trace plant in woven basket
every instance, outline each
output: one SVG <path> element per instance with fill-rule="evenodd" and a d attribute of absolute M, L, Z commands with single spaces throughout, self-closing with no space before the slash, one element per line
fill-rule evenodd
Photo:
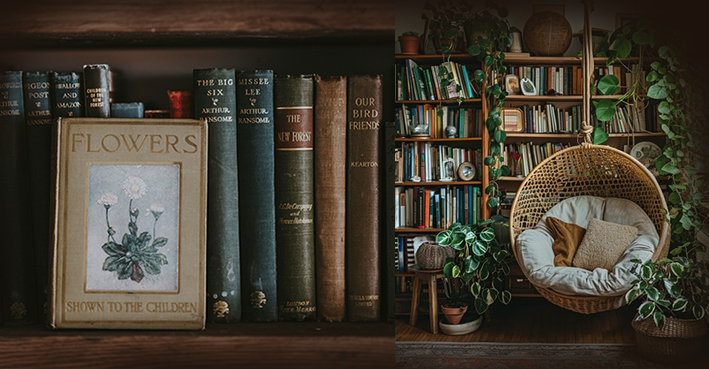
<path fill-rule="evenodd" d="M 507 289 L 507 280 L 510 270 L 509 263 L 511 259 L 511 255 L 509 242 L 504 242 L 502 235 L 498 235 L 492 225 L 495 220 L 487 220 L 478 226 L 472 226 L 455 223 L 448 229 L 438 233 L 436 237 L 436 243 L 453 248 L 456 252 L 454 257 L 448 259 L 443 269 L 444 276 L 448 284 L 454 287 L 454 299 L 462 300 L 466 299 L 471 300 L 476 312 L 482 316 L 497 300 L 506 305 L 510 302 L 512 295 Z"/>

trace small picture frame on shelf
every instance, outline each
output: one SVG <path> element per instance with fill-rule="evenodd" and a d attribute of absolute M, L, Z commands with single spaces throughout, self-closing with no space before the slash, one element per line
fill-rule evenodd
<path fill-rule="evenodd" d="M 505 108 L 502 110 L 503 130 L 506 132 L 524 132 L 525 123 L 524 120 L 524 116 L 522 110 L 518 108 Z"/>
<path fill-rule="evenodd" d="M 476 174 L 476 169 L 474 165 L 472 163 L 468 162 L 465 162 L 461 163 L 457 170 L 458 176 L 462 181 L 470 181 L 474 179 Z"/>
<path fill-rule="evenodd" d="M 443 161 L 443 167 L 444 169 L 442 174 L 443 176 L 440 180 L 440 181 L 445 182 L 454 181 L 456 176 L 455 164 L 453 158 L 449 158 Z"/>
<path fill-rule="evenodd" d="M 535 84 L 528 78 L 522 78 L 520 81 L 520 89 L 523 95 L 528 96 L 533 96 L 537 95 L 537 90 Z"/>
<path fill-rule="evenodd" d="M 54 218 L 55 236 L 53 241 L 49 307 L 50 326 L 54 328 L 145 329 L 204 329 L 206 313 L 206 186 L 207 126 L 205 121 L 190 119 L 163 119 L 59 118 L 56 130 L 57 163 L 55 169 Z"/>
<path fill-rule="evenodd" d="M 507 74 L 505 77 L 505 88 L 506 92 L 510 95 L 516 95 L 520 94 L 519 78 L 514 74 Z"/>

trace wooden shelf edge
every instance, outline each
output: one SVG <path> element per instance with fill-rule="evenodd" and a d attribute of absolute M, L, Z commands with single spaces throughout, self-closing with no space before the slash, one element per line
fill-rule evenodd
<path fill-rule="evenodd" d="M 394 233 L 437 233 L 442 231 L 445 229 L 439 228 L 426 228 L 422 229 L 416 228 L 396 228 Z"/>
<path fill-rule="evenodd" d="M 482 141 L 482 137 L 453 138 L 418 138 L 400 137 L 396 137 L 394 142 L 473 142 Z"/>
<path fill-rule="evenodd" d="M 395 104 L 457 104 L 460 102 L 455 99 L 447 99 L 443 100 L 395 100 Z M 472 99 L 465 99 L 460 103 L 479 103 L 483 100 L 479 98 Z"/>
<path fill-rule="evenodd" d="M 400 187 L 404 187 L 404 186 L 408 187 L 417 186 L 423 187 L 430 186 L 439 186 L 470 185 L 480 185 L 483 183 L 480 181 L 452 181 L 450 182 L 395 182 L 395 186 Z"/>
<path fill-rule="evenodd" d="M 580 134 L 572 133 L 529 133 L 507 132 L 507 138 L 541 138 L 558 139 L 581 138 Z M 629 137 L 664 137 L 666 133 L 660 132 L 643 132 L 634 134 L 630 133 L 610 133 L 608 138 Z"/>

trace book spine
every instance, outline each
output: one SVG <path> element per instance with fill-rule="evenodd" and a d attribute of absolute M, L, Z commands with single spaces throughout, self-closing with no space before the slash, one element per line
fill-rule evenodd
<path fill-rule="evenodd" d="M 0 183 L 0 233 L 4 236 L 0 245 L 0 315 L 4 324 L 24 324 L 36 321 L 36 300 L 31 217 L 28 167 L 27 162 L 27 143 L 23 97 L 23 77 L 21 71 L 7 71 L 0 74 L 0 168 L 3 178 Z"/>
<path fill-rule="evenodd" d="M 144 113 L 144 118 L 151 118 L 149 119 L 158 118 L 156 119 L 165 118 L 170 118 L 170 112 L 167 110 L 145 110 Z"/>
<path fill-rule="evenodd" d="M 237 139 L 239 176 L 240 213 L 250 215 L 240 217 L 241 287 L 243 296 L 242 303 L 242 320 L 264 322 L 277 320 L 278 316 L 277 298 L 276 247 L 274 161 L 274 129 L 273 72 L 269 69 L 255 71 L 239 71 L 237 75 Z"/>
<path fill-rule="evenodd" d="M 310 74 L 296 76 L 276 76 L 274 85 L 275 117 L 275 147 L 276 219 L 279 319 L 284 320 L 311 320 L 316 318 L 316 299 L 314 245 L 313 142 L 312 136 L 313 126 L 313 78 Z"/>
<path fill-rule="evenodd" d="M 170 118 L 194 118 L 194 105 L 193 92 L 190 90 L 186 90 L 184 91 L 168 91 L 169 102 L 169 106 Z"/>
<path fill-rule="evenodd" d="M 66 73 L 52 72 L 52 84 L 50 92 L 53 100 L 53 117 L 79 117 L 83 116 L 84 108 L 82 95 L 81 76 L 73 72 Z"/>
<path fill-rule="evenodd" d="M 23 91 L 27 144 L 27 154 L 29 177 L 30 204 L 32 215 L 32 235 L 34 246 L 38 318 L 43 320 L 47 299 L 48 263 L 48 247 L 50 240 L 50 201 L 51 165 L 52 111 L 52 99 L 50 94 L 51 86 L 50 72 L 25 72 L 23 78 Z"/>
<path fill-rule="evenodd" d="M 110 117 L 109 74 L 109 66 L 105 64 L 90 64 L 83 67 L 85 110 L 85 117 L 93 117 L 106 118 Z"/>
<path fill-rule="evenodd" d="M 314 157 L 315 215 L 315 238 L 317 289 L 317 305 L 318 319 L 326 321 L 341 321 L 345 319 L 345 207 L 346 185 L 347 77 L 341 76 L 324 78 L 317 76 L 315 80 Z"/>
<path fill-rule="evenodd" d="M 144 107 L 142 102 L 134 102 L 130 103 L 110 103 L 111 111 L 111 117 L 118 118 L 144 118 Z"/>
<path fill-rule="evenodd" d="M 207 171 L 209 175 L 207 206 L 207 242 L 208 266 L 207 279 L 208 323 L 231 323 L 241 321 L 241 309 L 239 233 L 238 174 L 235 73 L 234 69 L 194 69 L 193 75 L 195 118 L 206 120 L 208 127 L 208 164 Z"/>
<path fill-rule="evenodd" d="M 380 214 L 381 204 L 379 187 L 380 169 L 380 132 L 383 100 L 382 79 L 381 75 L 357 75 L 348 77 L 348 154 L 346 228 L 346 276 L 348 300 L 347 308 L 349 321 L 359 322 L 366 321 L 378 321 L 380 317 Z"/>

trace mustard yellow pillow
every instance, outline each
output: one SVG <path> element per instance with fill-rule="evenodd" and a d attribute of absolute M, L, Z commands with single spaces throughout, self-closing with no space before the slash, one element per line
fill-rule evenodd
<path fill-rule="evenodd" d="M 638 234 L 638 229 L 635 227 L 608 222 L 594 218 L 590 220 L 584 236 L 573 259 L 572 266 L 589 270 L 593 270 L 597 268 L 603 268 L 608 270 L 612 270 L 628 246 L 634 241 Z"/>
<path fill-rule="evenodd" d="M 585 234 L 586 230 L 582 227 L 572 223 L 568 223 L 554 217 L 546 217 L 546 224 L 554 240 L 552 247 L 554 254 L 554 266 L 571 266 L 579 245 Z"/>

